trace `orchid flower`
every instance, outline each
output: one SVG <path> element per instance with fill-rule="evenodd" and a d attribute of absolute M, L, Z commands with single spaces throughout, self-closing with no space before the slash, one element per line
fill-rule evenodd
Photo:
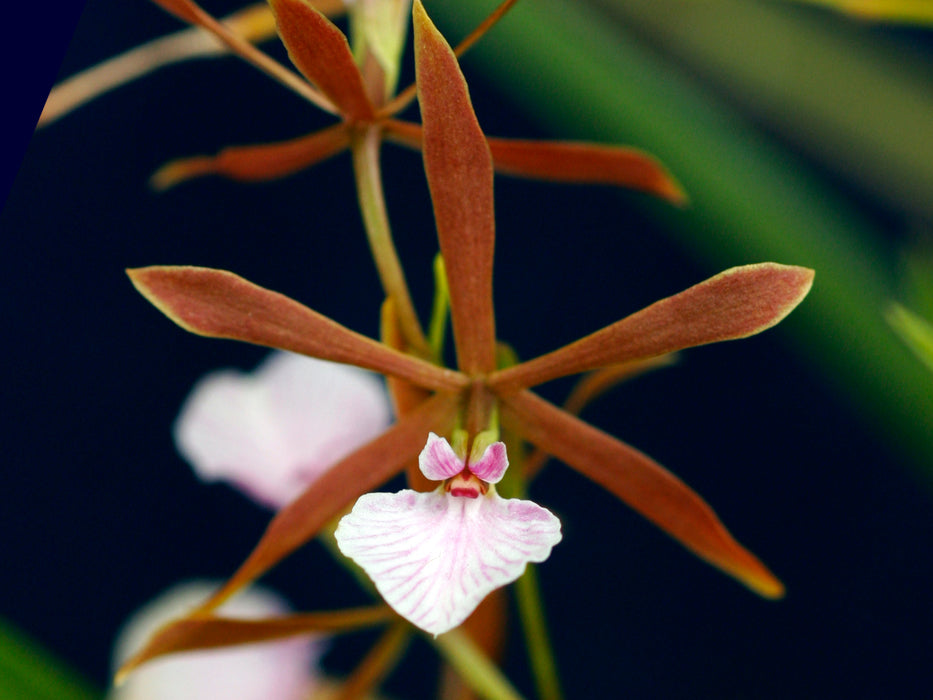
<path fill-rule="evenodd" d="M 198 175 L 217 174 L 240 180 L 265 180 L 288 175 L 335 155 L 372 128 L 397 144 L 420 149 L 422 138 L 420 126 L 393 118 L 409 104 L 415 92 L 409 88 L 392 99 L 411 0 L 356 0 L 346 3 L 352 29 L 357 27 L 354 51 L 343 33 L 309 0 L 269 0 L 279 34 L 301 78 L 249 45 L 232 29 L 210 16 L 191 0 L 152 0 L 177 17 L 205 29 L 247 61 L 320 108 L 341 119 L 340 124 L 285 142 L 228 148 L 215 157 L 196 157 L 170 162 L 154 175 L 153 184 L 161 190 Z M 496 169 L 515 175 L 563 181 L 611 184 L 643 190 L 676 202 L 684 201 L 684 191 L 655 159 L 636 149 L 588 144 L 536 142 L 511 139 L 489 139 Z M 517 0 L 507 0 L 458 47 L 458 55 L 468 49 L 512 7 Z"/>
<path fill-rule="evenodd" d="M 680 480 L 644 454 L 539 397 L 530 388 L 557 378 L 657 356 L 694 346 L 750 336 L 776 325 L 802 301 L 812 285 L 812 270 L 769 262 L 732 268 L 555 351 L 515 365 L 499 367 L 492 293 L 492 269 L 495 232 L 493 210 L 493 166 L 488 142 L 479 127 L 454 52 L 434 26 L 419 0 L 413 4 L 416 80 L 423 125 L 423 152 L 449 294 L 457 369 L 450 369 L 363 336 L 287 297 L 251 283 L 231 272 L 193 267 L 158 266 L 129 270 L 131 281 L 148 300 L 182 328 L 204 336 L 239 340 L 378 371 L 398 385 L 412 387 L 421 395 L 386 432 L 338 462 L 274 517 L 254 550 L 224 586 L 190 616 L 162 630 L 130 666 L 169 650 L 198 646 L 188 628 L 295 550 L 354 502 L 405 469 L 420 454 L 424 475 L 452 483 L 451 492 L 364 497 L 340 539 L 347 548 L 363 520 L 385 515 L 377 505 L 413 503 L 393 520 L 409 539 L 411 528 L 424 530 L 429 519 L 418 502 L 440 504 L 444 531 L 465 544 L 447 563 L 425 573 L 428 588 L 443 594 L 446 570 L 463 574 L 471 570 L 472 537 L 524 526 L 522 511 L 545 524 L 535 550 L 521 555 L 531 562 L 544 555 L 557 537 L 552 521 L 524 505 L 505 516 L 502 503 L 482 493 L 485 476 L 494 481 L 505 467 L 505 451 L 487 438 L 501 422 L 503 430 L 532 444 L 605 488 L 690 550 L 765 598 L 781 598 L 784 586 L 760 560 L 733 538 L 709 505 Z M 496 527 L 453 532 L 467 510 L 483 516 L 495 512 Z M 415 617 L 423 611 L 415 601 L 396 600 L 378 573 L 375 580 L 396 608 Z M 465 432 L 464 448 L 453 459 L 442 441 L 430 435 L 451 436 Z M 462 615 L 470 606 L 463 602 L 435 615 L 439 629 Z M 413 560 L 399 559 L 399 565 L 411 567 Z"/>
<path fill-rule="evenodd" d="M 294 638 L 232 648 L 208 649 L 162 659 L 149 665 L 110 691 L 109 700 L 203 700 L 207 698 L 223 698 L 227 700 L 304 700 L 317 688 L 320 673 L 318 662 L 326 647 L 324 640 L 308 638 Z M 168 621 L 185 614 L 218 587 L 206 581 L 192 581 L 174 586 L 136 612 L 126 623 L 115 644 L 114 661 L 117 668 L 139 650 L 150 636 Z M 281 597 L 263 588 L 253 587 L 224 605 L 222 611 L 237 619 L 253 619 L 284 615 L 289 608 Z"/>
<path fill-rule="evenodd" d="M 244 25 L 250 39 L 261 38 L 267 25 L 253 14 L 249 22 L 216 20 L 192 0 L 153 0 L 156 4 L 182 20 L 205 30 L 224 46 L 312 104 L 338 118 L 339 122 L 322 130 L 282 142 L 228 147 L 215 156 L 199 156 L 168 162 L 153 175 L 151 182 L 156 189 L 166 189 L 190 178 L 212 174 L 243 181 L 260 181 L 283 177 L 323 161 L 347 149 L 352 152 L 360 206 L 369 243 L 384 290 L 394 301 L 401 330 L 408 346 L 423 356 L 430 356 L 430 349 L 422 332 L 392 240 L 382 191 L 379 156 L 384 139 L 420 151 L 424 136 L 421 126 L 394 118 L 415 99 L 414 85 L 393 96 L 411 0 L 354 0 L 346 3 L 354 46 L 321 10 L 334 13 L 334 0 L 268 0 L 278 32 L 299 75 L 254 47 L 242 33 Z M 497 171 L 517 176 L 576 183 L 596 183 L 635 188 L 679 204 L 687 200 L 682 188 L 655 158 L 637 149 L 588 143 L 550 142 L 491 138 L 488 145 Z M 514 6 L 517 0 L 506 0 L 457 47 L 459 54 L 467 50 Z M 53 90 L 50 102 L 61 102 Z"/>
<path fill-rule="evenodd" d="M 489 443 L 478 459 L 463 460 L 446 440 L 431 432 L 419 459 L 421 472 L 430 480 L 444 483 L 429 494 L 406 489 L 396 494 L 373 493 L 360 496 L 350 514 L 342 518 L 335 533 L 340 550 L 364 569 L 391 607 L 417 627 L 437 636 L 461 624 L 488 593 L 519 578 L 528 562 L 543 562 L 561 538 L 559 520 L 549 511 L 529 501 L 501 498 L 494 488 L 509 466 L 504 442 Z"/>
<path fill-rule="evenodd" d="M 226 480 L 260 503 L 278 510 L 292 500 L 333 464 L 379 434 L 389 425 L 391 412 L 385 387 L 375 376 L 352 367 L 278 351 L 269 356 L 251 375 L 231 370 L 217 371 L 203 378 L 188 397 L 177 420 L 174 431 L 177 447 L 202 480 Z"/>

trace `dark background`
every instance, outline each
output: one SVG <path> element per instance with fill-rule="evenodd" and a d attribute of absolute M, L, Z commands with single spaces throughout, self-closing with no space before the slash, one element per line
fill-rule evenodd
<path fill-rule="evenodd" d="M 325 117 L 248 66 L 226 58 L 169 68 L 87 106 L 33 137 L 0 220 L 5 272 L 2 305 L 7 331 L 2 439 L 6 478 L 0 511 L 5 567 L 0 582 L 0 612 L 103 686 L 108 678 L 110 645 L 123 618 L 180 578 L 228 576 L 257 540 L 270 515 L 225 486 L 201 486 L 174 451 L 169 430 L 183 399 L 199 376 L 220 366 L 253 367 L 266 355 L 260 348 L 187 336 L 135 294 L 123 268 L 152 264 L 193 264 L 224 268 L 292 296 L 354 329 L 375 336 L 380 292 L 364 241 L 346 154 L 285 181 L 248 186 L 210 178 L 154 195 L 145 181 L 167 158 L 302 134 L 329 123 Z M 900 457 L 834 397 L 801 358 L 791 354 L 781 327 L 757 338 L 687 352 L 679 365 L 625 385 L 587 410 L 587 419 L 654 456 L 702 493 L 738 538 L 766 561 L 788 586 L 786 601 L 764 602 L 693 557 L 582 477 L 554 463 L 535 486 L 533 497 L 562 517 L 565 538 L 539 572 L 567 697 L 657 698 L 912 697 L 929 684 L 933 525 L 929 491 Z M 718 272 L 693 263 L 645 214 L 644 198 L 599 188 L 560 187 L 500 178 L 497 182 L 496 306 L 500 336 L 526 358 L 554 348 Z M 387 204 L 415 301 L 426 314 L 431 294 L 430 265 L 437 245 L 418 155 L 386 147 Z M 59 75 L 65 76 L 180 25 L 149 3 L 90 0 Z M 266 578 L 303 610 L 365 601 L 317 544 L 309 545 Z M 543 135 L 468 72 L 475 105 L 484 129 L 498 135 Z M 400 696 L 426 697 L 433 685 L 429 653 L 419 645 L 388 687 Z M 344 672 L 369 640 L 364 634 L 337 645 L 327 664 Z M 517 641 L 510 648 L 506 669 L 524 691 L 532 693 L 523 653 Z M 541 391 L 560 401 L 570 384 L 558 381 Z M 222 13 L 235 4 L 215 2 L 207 8 Z"/>

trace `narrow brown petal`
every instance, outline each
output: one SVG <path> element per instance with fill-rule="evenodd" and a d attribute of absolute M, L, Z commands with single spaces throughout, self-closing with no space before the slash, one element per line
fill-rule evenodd
<path fill-rule="evenodd" d="M 602 184 L 626 187 L 643 191 L 659 196 L 679 205 L 686 203 L 687 197 L 682 188 L 655 158 L 637 149 L 576 142 L 555 142 L 503 139 L 487 137 L 495 172 L 521 177 L 580 184 Z M 422 131 L 419 125 L 390 118 L 384 122 L 386 138 L 400 145 L 417 150 L 422 148 Z"/>
<path fill-rule="evenodd" d="M 369 120 L 373 118 L 375 111 L 366 93 L 361 73 L 353 58 L 346 36 L 329 20 L 305 0 L 269 0 L 275 16 L 279 33 L 292 61 L 304 75 L 338 106 L 340 113 L 352 120 Z"/>
<path fill-rule="evenodd" d="M 423 130 L 421 125 L 402 120 L 390 119 L 386 119 L 382 123 L 386 140 L 391 141 L 395 143 L 409 148 L 413 150 L 421 151 L 423 144 Z"/>
<path fill-rule="evenodd" d="M 612 185 L 635 189 L 659 196 L 679 205 L 686 203 L 687 198 L 683 189 L 654 157 L 636 148 L 607 146 L 587 143 L 534 141 L 489 138 L 489 144 L 497 172 L 523 177 L 571 183 Z"/>
<path fill-rule="evenodd" d="M 732 576 L 758 594 L 768 598 L 781 598 L 784 593 L 784 586 L 760 561 L 733 538 L 706 502 L 680 480 L 642 453 L 547 402 L 528 390 L 503 398 L 501 415 L 504 425 L 608 490 L 698 556 Z"/>
<path fill-rule="evenodd" d="M 667 354 L 608 367 L 588 373 L 578 381 L 561 407 L 571 415 L 579 415 L 589 403 L 622 382 L 658 368 L 669 366 L 677 361 L 677 354 Z M 536 449 L 525 459 L 524 468 L 525 479 L 529 482 L 536 477 L 547 461 L 548 455 L 542 450 Z"/>
<path fill-rule="evenodd" d="M 311 539 L 330 520 L 350 505 L 361 495 L 372 490 L 400 472 L 406 463 L 420 453 L 424 446 L 429 432 L 448 434 L 453 424 L 459 405 L 458 398 L 446 395 L 437 395 L 402 418 L 385 433 L 340 461 L 314 482 L 301 496 L 278 512 L 267 528 L 260 541 L 246 560 L 226 583 L 199 611 L 206 612 L 216 608 L 237 591 L 255 580 L 296 549 Z"/>
<path fill-rule="evenodd" d="M 428 17 L 420 1 L 415 0 L 413 8 L 416 78 L 424 132 L 424 163 L 433 203 L 441 251 L 446 268 L 451 300 L 451 315 L 458 360 L 461 369 L 470 374 L 492 371 L 495 367 L 495 335 L 492 293 L 492 270 L 495 233 L 493 203 L 493 172 L 488 146 L 474 114 L 465 81 L 451 49 Z"/>
<path fill-rule="evenodd" d="M 153 0 L 153 2 L 180 19 L 201 27 L 213 34 L 236 54 L 274 79 L 322 109 L 335 114 L 337 110 L 331 101 L 306 81 L 259 50 L 243 37 L 236 33 L 206 12 L 192 0 Z"/>
<path fill-rule="evenodd" d="M 505 0 L 489 15 L 466 37 L 457 45 L 454 51 L 456 56 L 459 57 L 463 55 L 475 44 L 507 14 L 517 2 L 517 0 Z"/>
<path fill-rule="evenodd" d="M 255 285 L 230 272 L 205 268 L 182 266 L 154 266 L 126 271 L 137 290 L 173 321 L 190 332 L 208 337 L 227 338 L 290 351 L 322 359 L 354 365 L 411 381 L 417 385 L 434 390 L 457 391 L 468 382 L 461 374 L 404 354 L 352 331 L 283 295 Z"/>
<path fill-rule="evenodd" d="M 587 374 L 576 383 L 562 407 L 566 411 L 574 415 L 579 415 L 588 404 L 606 392 L 616 387 L 618 384 L 656 369 L 673 365 L 679 359 L 676 354 L 672 353 L 606 367 Z"/>
<path fill-rule="evenodd" d="M 169 654 L 200 649 L 208 649 L 271 641 L 305 634 L 325 632 L 345 632 L 377 625 L 398 618 L 388 606 L 379 605 L 371 607 L 331 612 L 298 614 L 269 619 L 239 619 L 208 615 L 195 615 L 170 622 L 155 633 L 149 640 L 145 647 L 127 661 L 117 672 L 115 682 L 120 684 L 130 672 L 152 659 Z"/>
<path fill-rule="evenodd" d="M 186 22 L 207 28 L 205 25 L 209 23 L 204 17 L 208 14 L 195 3 L 188 0 L 153 0 L 154 3 Z"/>
<path fill-rule="evenodd" d="M 161 191 L 193 178 L 208 175 L 224 176 L 239 181 L 263 181 L 284 177 L 311 166 L 334 155 L 349 146 L 349 126 L 345 121 L 326 129 L 288 141 L 267 144 L 227 147 L 215 156 L 200 156 L 174 160 L 161 167 L 151 178 L 150 183 L 153 188 Z"/>
<path fill-rule="evenodd" d="M 777 324 L 801 302 L 811 287 L 814 273 L 809 269 L 772 263 L 760 263 L 727 270 L 676 295 L 666 298 L 599 331 L 555 351 L 492 375 L 488 382 L 499 394 L 537 385 L 556 378 L 619 363 L 648 358 L 690 347 L 750 336 Z"/>

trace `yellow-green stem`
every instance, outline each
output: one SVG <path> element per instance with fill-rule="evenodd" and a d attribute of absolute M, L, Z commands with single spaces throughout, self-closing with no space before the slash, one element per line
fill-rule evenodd
<path fill-rule="evenodd" d="M 516 582 L 514 590 L 524 637 L 538 696 L 543 700 L 561 700 L 562 696 L 555 658 L 551 645 L 535 566 L 529 563 L 524 573 Z M 508 433 L 505 437 L 511 457 L 510 466 L 498 487 L 504 497 L 523 499 L 527 497 L 526 482 L 523 476 L 525 472 L 525 453 L 521 441 L 514 435 Z"/>
<path fill-rule="evenodd" d="M 428 341 L 436 362 L 443 365 L 443 355 L 445 335 L 449 308 L 449 288 L 447 283 L 446 272 L 442 257 L 439 253 L 435 258 L 433 266 L 434 270 L 435 290 L 431 319 L 428 328 Z"/>
<path fill-rule="evenodd" d="M 522 697 L 498 668 L 469 637 L 465 632 L 458 628 L 434 638 L 431 642 L 464 680 L 479 696 L 488 700 L 521 700 Z"/>
<path fill-rule="evenodd" d="M 366 234 L 382 285 L 386 294 L 394 301 L 400 327 L 405 339 L 412 349 L 419 354 L 430 357 L 430 350 L 414 308 L 400 262 L 393 242 L 387 214 L 382 186 L 379 157 L 382 137 L 378 126 L 371 126 L 353 136 L 351 144 L 358 197 Z"/>
<path fill-rule="evenodd" d="M 561 700 L 562 696 L 554 655 L 552 650 L 542 605 L 536 567 L 529 563 L 525 572 L 515 583 L 515 593 L 527 648 L 538 695 L 543 700 Z"/>

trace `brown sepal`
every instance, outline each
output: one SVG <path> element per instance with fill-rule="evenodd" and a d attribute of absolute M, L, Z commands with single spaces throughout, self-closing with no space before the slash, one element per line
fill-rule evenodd
<path fill-rule="evenodd" d="M 681 186 L 654 157 L 635 148 L 611 146 L 576 142 L 557 142 L 507 139 L 487 137 L 495 172 L 532 179 L 581 184 L 605 184 L 635 189 L 653 194 L 679 205 L 685 204 L 688 198 Z M 417 151 L 422 148 L 422 130 L 420 125 L 394 119 L 384 121 L 386 139 Z"/>
<path fill-rule="evenodd" d="M 305 80 L 258 49 L 243 37 L 206 12 L 192 0 L 153 0 L 153 2 L 177 17 L 202 28 L 211 33 L 234 53 L 279 82 L 322 109 L 331 113 L 338 111 L 328 98 Z"/>
<path fill-rule="evenodd" d="M 184 329 L 203 336 L 232 339 L 290 351 L 322 359 L 353 365 L 409 380 L 417 385 L 436 390 L 457 391 L 466 385 L 466 379 L 458 373 L 401 353 L 351 330 L 281 294 L 258 286 L 228 271 L 186 266 L 154 266 L 126 271 L 134 285 L 156 307 Z"/>
<path fill-rule="evenodd" d="M 775 325 L 799 304 L 811 288 L 814 272 L 806 268 L 769 263 L 762 263 L 729 269 L 680 293 L 657 302 L 597 332 L 557 350 L 529 361 L 495 373 L 489 379 L 489 385 L 501 394 L 537 385 L 556 378 L 611 365 L 644 359 L 690 347 L 753 335 Z"/>
<path fill-rule="evenodd" d="M 345 117 L 352 121 L 371 120 L 374 116 L 375 110 L 367 95 L 360 70 L 354 61 L 353 56 L 345 35 L 326 17 L 305 0 L 269 0 L 275 15 L 279 34 L 288 51 L 291 60 L 304 76 L 331 100 Z"/>
<path fill-rule="evenodd" d="M 644 454 L 542 399 L 529 390 L 502 397 L 501 416 L 504 425 L 606 489 L 701 558 L 730 575 L 763 597 L 780 598 L 784 593 L 784 586 L 756 557 L 733 538 L 707 503 L 679 479 Z"/>
<path fill-rule="evenodd" d="M 468 374 L 489 372 L 495 368 L 495 330 L 492 295 L 492 270 L 495 233 L 493 199 L 493 172 L 488 146 L 474 114 L 465 81 L 452 50 L 428 17 L 420 1 L 415 0 L 413 8 L 416 79 L 423 124 L 425 169 L 433 203 L 440 247 L 447 273 L 454 338 L 460 368 Z"/>
<path fill-rule="evenodd" d="M 148 661 L 168 654 L 203 649 L 210 649 L 271 641 L 311 633 L 345 632 L 377 625 L 398 618 L 388 606 L 379 605 L 373 607 L 329 612 L 298 614 L 266 619 L 241 619 L 203 614 L 197 614 L 169 622 L 155 633 L 148 641 L 145 647 L 123 664 L 115 676 L 115 684 L 120 684 L 132 671 Z"/>
<path fill-rule="evenodd" d="M 686 204 L 687 196 L 683 189 L 655 157 L 635 148 L 576 142 L 554 142 L 489 138 L 489 144 L 496 172 L 516 176 L 568 183 L 613 185 L 647 192 L 679 205 Z"/>
<path fill-rule="evenodd" d="M 154 189 L 162 191 L 193 178 L 209 175 L 216 175 L 247 182 L 266 181 L 287 176 L 327 159 L 348 147 L 350 142 L 349 123 L 342 122 L 328 128 L 294 139 L 281 142 L 223 148 L 216 156 L 198 156 L 174 160 L 162 166 L 150 179 L 150 184 Z"/>
<path fill-rule="evenodd" d="M 677 359 L 677 354 L 667 354 L 643 360 L 635 361 L 596 370 L 585 375 L 576 383 L 567 399 L 562 406 L 563 410 L 573 415 L 579 415 L 588 404 L 620 383 L 655 369 L 672 365 Z M 536 449 L 524 460 L 524 474 L 527 481 L 533 480 L 542 469 L 549 455 L 540 449 Z"/>

